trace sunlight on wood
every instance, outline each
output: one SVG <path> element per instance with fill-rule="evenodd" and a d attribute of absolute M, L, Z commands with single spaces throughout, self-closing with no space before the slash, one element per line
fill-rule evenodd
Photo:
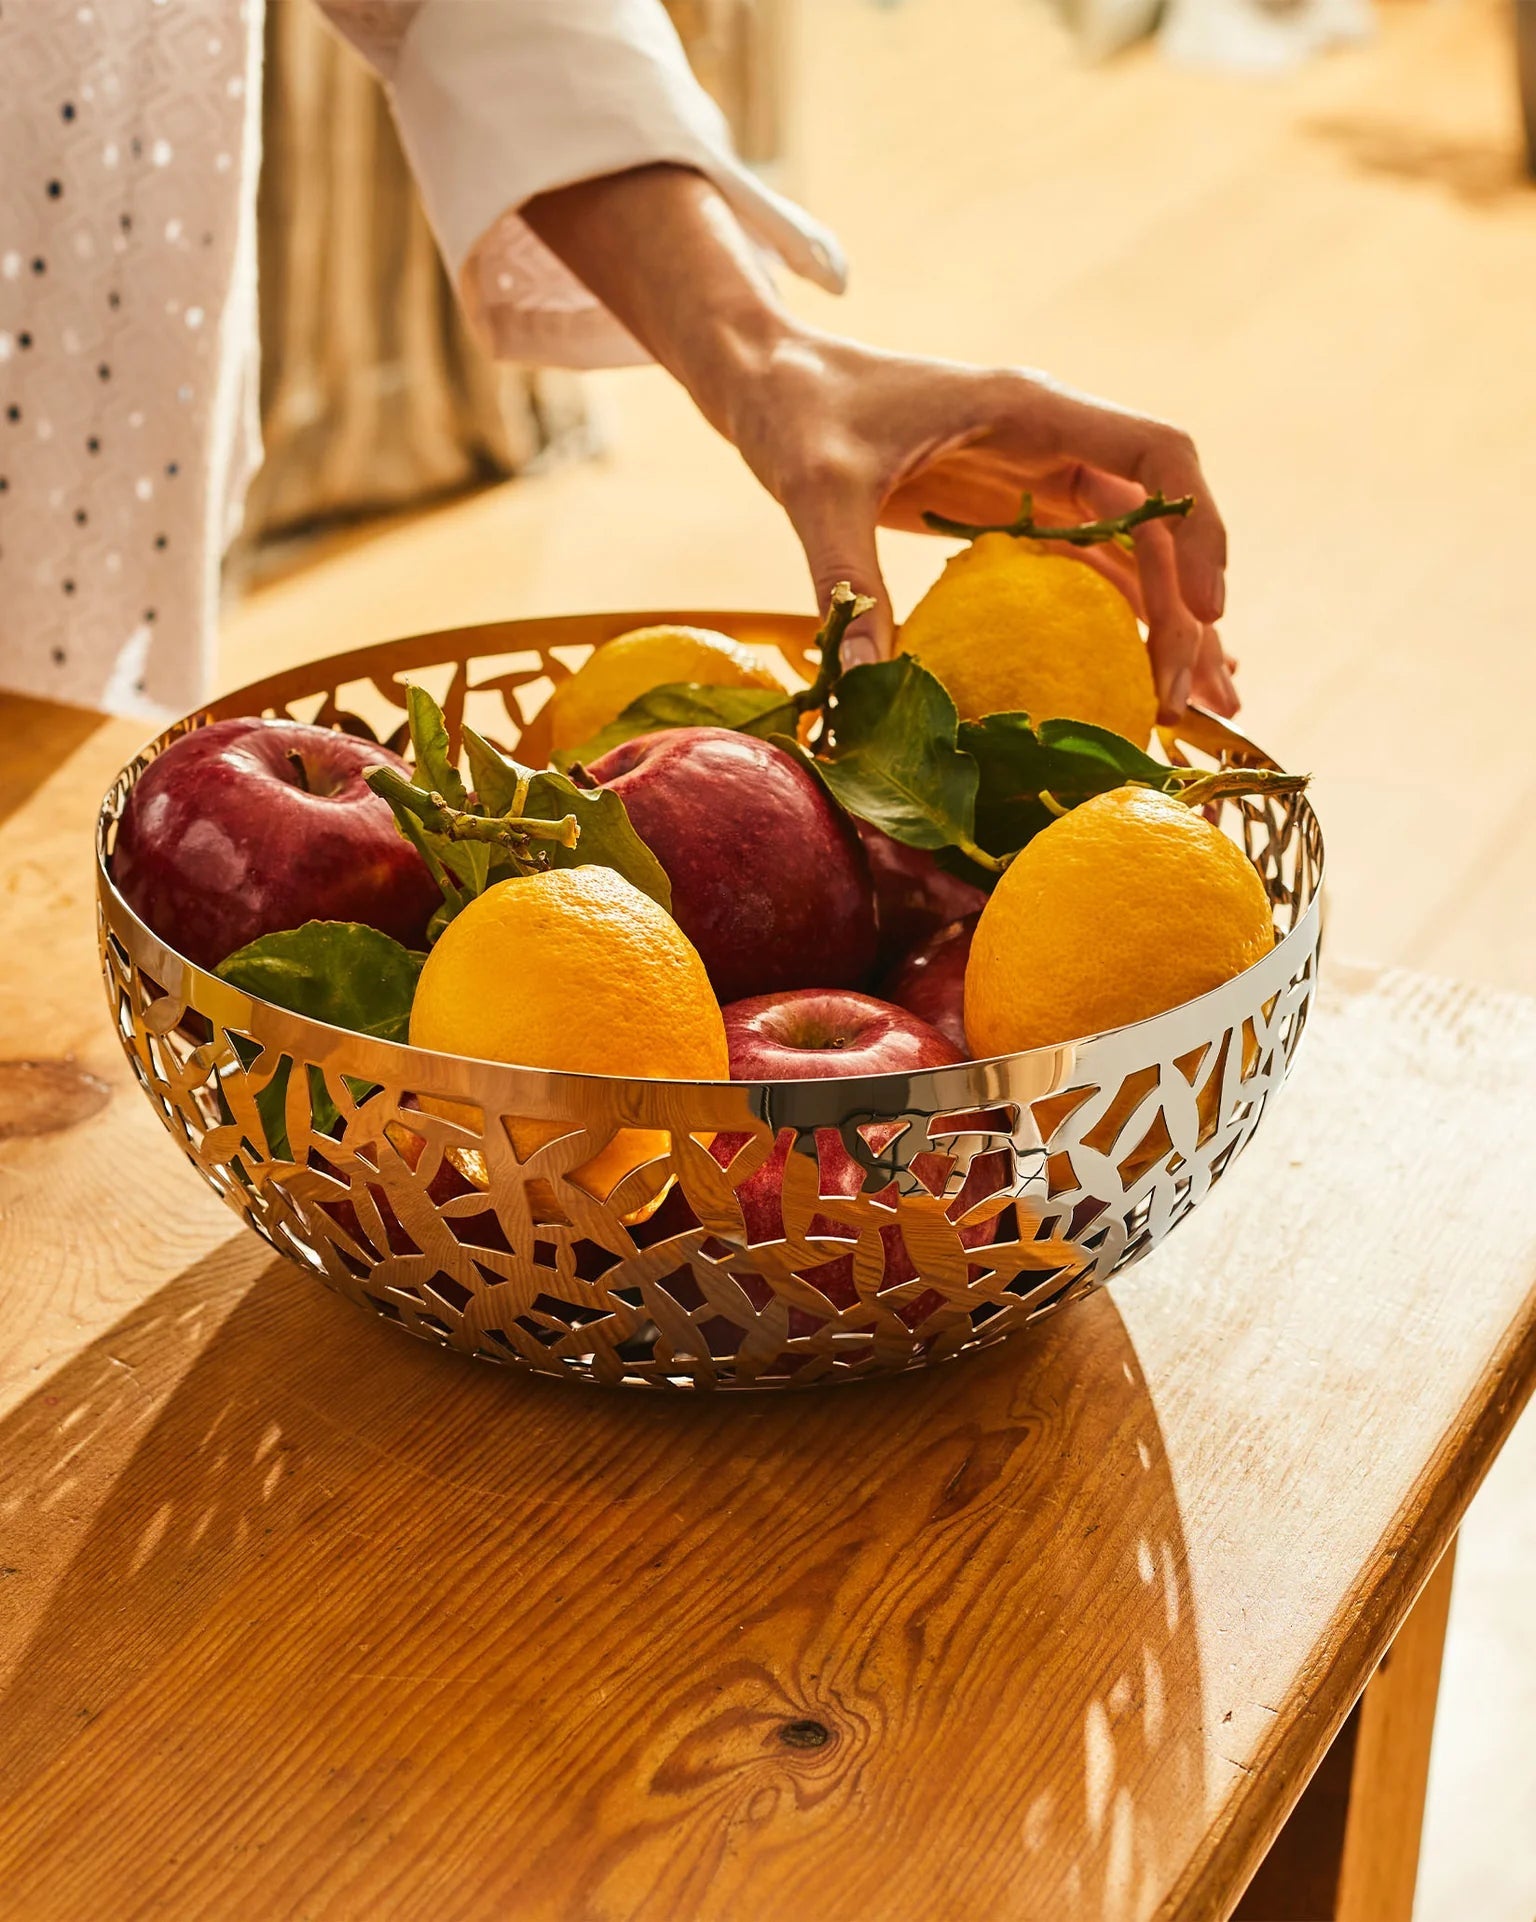
<path fill-rule="evenodd" d="M 1215 1916 L 1369 1669 L 1429 1566 L 1497 1438 L 1531 1333 L 1529 1202 L 1536 1017 L 1513 999 L 1343 969 L 1267 1146 L 1153 1265 L 1044 1332 L 1034 1351 L 862 1393 L 858 1447 L 875 1467 L 849 1500 L 850 1417 L 827 1402 L 759 1412 L 522 1392 L 409 1346 L 277 1265 L 189 1175 L 132 1080 L 101 1012 L 85 853 L 99 795 L 144 730 L 0 700 L 15 753 L 0 769 L 0 885 L 13 964 L 0 978 L 0 1055 L 111 1093 L 50 1134 L 15 1133 L 0 1158 L 3 1630 L 0 1634 L 0 1880 L 30 1915 L 95 1915 L 104 1878 L 166 1914 L 432 1911 L 448 1878 L 522 1914 L 508 1834 L 533 1835 L 555 1913 L 703 1912 L 693 1862 L 781 1916 L 818 1907 L 783 1836 L 843 1837 L 826 1861 L 876 1914 L 879 1864 L 933 1833 L 912 1915 L 1004 1914 L 1031 1870 L 1051 1916 Z M 1036 365 L 1192 428 L 1233 536 L 1227 643 L 1242 661 L 1247 726 L 1316 783 L 1330 842 L 1333 949 L 1536 991 L 1536 776 L 1522 718 L 1536 706 L 1523 503 L 1536 496 L 1536 194 L 1521 184 L 1507 17 L 1495 0 L 1385 0 L 1378 41 L 1266 84 L 1172 71 L 1150 49 L 1085 69 L 1046 10 L 1015 0 L 804 0 L 784 184 L 840 229 L 855 264 L 847 301 L 791 290 L 803 313 L 892 347 Z M 607 453 L 327 547 L 228 612 L 222 684 L 392 635 L 514 615 L 687 603 L 810 609 L 804 565 L 782 515 L 664 377 L 652 370 L 591 380 Z M 1536 1691 L 1528 1422 L 1461 1532 L 1417 1922 L 1527 1922 L 1536 1901 L 1529 1722 Z M 894 536 L 883 547 L 899 611 L 936 573 L 945 544 Z M 916 1759 L 975 1793 L 913 1800 Z"/>

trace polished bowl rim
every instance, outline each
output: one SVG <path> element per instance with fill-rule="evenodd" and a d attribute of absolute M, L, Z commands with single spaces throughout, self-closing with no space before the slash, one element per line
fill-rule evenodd
<path fill-rule="evenodd" d="M 550 1069 L 424 1049 L 337 1027 L 254 996 L 192 962 L 142 921 L 116 887 L 109 866 L 108 841 L 120 811 L 118 795 L 126 796 L 148 763 L 176 738 L 219 720 L 258 712 L 299 674 L 311 669 L 338 682 L 347 664 L 377 663 L 381 651 L 402 656 L 397 669 L 408 671 L 410 654 L 426 658 L 463 635 L 513 634 L 527 622 L 506 620 L 418 634 L 314 659 L 234 689 L 159 729 L 112 777 L 98 811 L 95 839 L 96 892 L 109 926 L 130 932 L 137 957 L 181 977 L 182 999 L 207 1014 L 221 1000 L 232 1016 L 219 1024 L 240 1029 L 253 1024 L 237 1010 L 263 1011 L 291 1025 L 294 1038 L 315 1037 L 306 1054 L 348 1072 L 339 1055 L 381 1051 L 391 1079 L 440 1088 L 446 1068 L 451 1092 L 474 1098 L 465 1084 L 472 1077 L 484 1095 L 483 1106 L 510 1109 L 539 1091 L 564 1114 L 583 1091 L 689 1091 L 706 1101 L 727 1091 L 746 1098 L 755 1114 L 808 1091 L 837 1089 L 837 1107 L 890 1112 L 911 1106 L 914 1097 L 942 1108 L 982 1107 L 1005 1097 L 1005 1086 L 1028 1081 L 1048 1093 L 1091 1071 L 1094 1052 L 1178 1018 L 1183 1024 L 1229 997 L 1250 998 L 1255 975 L 1273 972 L 1277 990 L 1293 975 L 1302 953 L 1316 945 L 1327 850 L 1308 795 L 1296 796 L 1300 828 L 1311 824 L 1318 842 L 1312 898 L 1266 955 L 1206 993 L 1150 1016 L 1060 1044 L 971 1059 L 905 1074 L 790 1078 L 770 1081 L 687 1080 Z M 619 633 L 662 620 L 700 625 L 757 620 L 809 640 L 817 629 L 814 617 L 767 610 L 627 610 L 599 616 Z M 1192 705 L 1190 716 L 1211 747 L 1237 748 L 1264 767 L 1277 765 L 1263 748 L 1214 715 Z M 539 617 L 538 626 L 591 626 L 592 615 Z M 954 1097 L 964 1082 L 991 1083 Z M 496 1082 L 509 1084 L 505 1097 L 490 1096 Z"/>

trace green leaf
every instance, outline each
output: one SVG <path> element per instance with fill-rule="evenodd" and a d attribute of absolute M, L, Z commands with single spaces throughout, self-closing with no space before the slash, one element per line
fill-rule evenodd
<path fill-rule="evenodd" d="M 538 844 L 552 867 L 567 868 L 585 865 L 609 866 L 670 913 L 672 893 L 666 871 L 632 825 L 620 796 L 613 790 L 581 788 L 559 771 L 545 770 L 532 775 L 523 812 L 550 821 L 573 813 L 580 829 L 576 847 L 568 849 L 555 841 Z"/>
<path fill-rule="evenodd" d="M 287 1128 L 286 1106 L 292 1063 L 285 1057 L 269 1082 L 255 1097 L 255 1105 L 263 1126 L 269 1155 L 275 1159 L 286 1160 L 294 1158 Z M 327 1092 L 321 1070 L 311 1065 L 307 1069 L 311 1108 L 312 1132 L 329 1135 L 340 1114 Z"/>
<path fill-rule="evenodd" d="M 1177 784 L 1167 764 L 1157 761 L 1129 741 L 1104 728 L 1065 718 L 1047 720 L 1035 726 L 1024 713 L 1000 713 L 960 725 L 959 742 L 985 769 L 994 769 L 1015 791 L 1036 794 L 1046 790 L 1062 799 L 1087 798 L 1131 781 L 1161 787 Z"/>
<path fill-rule="evenodd" d="M 976 838 L 980 846 L 996 856 L 1010 856 L 1017 853 L 1056 818 L 1048 807 L 1036 797 L 1021 795 L 998 795 L 989 791 L 984 779 L 978 794 L 975 826 Z M 964 878 L 975 878 L 967 873 Z"/>
<path fill-rule="evenodd" d="M 441 708 L 425 688 L 412 684 L 407 691 L 407 708 L 412 748 L 418 783 L 439 796 L 452 807 L 463 808 L 467 798 L 465 786 L 451 753 L 445 719 Z"/>
<path fill-rule="evenodd" d="M 420 821 L 405 808 L 395 810 L 398 830 L 417 849 L 443 896 L 442 904 L 429 919 L 427 931 L 428 946 L 432 946 L 447 924 L 463 909 L 471 895 L 462 888 L 442 857 L 447 848 L 446 837 L 429 834 Z"/>
<path fill-rule="evenodd" d="M 766 740 L 785 733 L 794 735 L 803 711 L 801 704 L 793 700 L 775 697 L 773 703 L 754 713 L 749 714 L 734 724 L 735 730 Z M 738 693 L 757 692 L 766 694 L 769 690 L 734 690 Z"/>
<path fill-rule="evenodd" d="M 443 865 L 459 884 L 465 900 L 473 898 L 484 891 L 488 884 L 495 850 L 486 843 L 448 841 L 447 837 L 438 837 L 437 854 Z"/>
<path fill-rule="evenodd" d="M 653 731 L 690 726 L 717 726 L 766 738 L 774 732 L 794 732 L 798 712 L 791 700 L 780 691 L 765 688 L 709 685 L 697 683 L 669 683 L 656 687 L 629 704 L 615 720 L 579 748 L 556 755 L 556 764 L 565 769 L 577 763 L 589 764 L 613 748 Z"/>
<path fill-rule="evenodd" d="M 394 809 L 398 831 L 416 848 L 433 879 L 453 906 L 455 912 L 464 904 L 453 879 L 439 858 L 439 848 L 443 837 L 430 835 L 419 820 L 405 808 Z M 370 769 L 364 778 L 369 778 L 375 771 Z"/>
<path fill-rule="evenodd" d="M 956 848 L 943 848 L 934 851 L 935 862 L 938 867 L 970 883 L 984 892 L 990 893 L 999 880 L 1001 868 L 996 865 L 985 869 Z M 990 852 L 996 852 L 982 838 L 978 825 L 977 842 Z M 1017 849 L 1006 849 L 1009 854 Z"/>
<path fill-rule="evenodd" d="M 574 814 L 579 830 L 576 847 L 569 849 L 554 841 L 537 843 L 551 866 L 608 865 L 671 912 L 671 887 L 664 869 L 633 828 L 620 797 L 612 791 L 581 787 L 560 770 L 533 771 L 508 758 L 466 725 L 464 737 L 479 808 L 497 815 L 515 812 L 524 817 L 557 821 Z"/>
<path fill-rule="evenodd" d="M 524 811 L 517 806 L 519 782 L 528 777 L 529 771 L 504 754 L 466 723 L 462 730 L 464 745 L 479 811 L 500 815 Z"/>
<path fill-rule="evenodd" d="M 278 1160 L 294 1159 L 287 1128 L 287 1095 L 293 1063 L 291 1058 L 283 1055 L 266 1084 L 255 1094 L 254 1103 L 260 1121 L 268 1157 Z M 307 1066 L 312 1132 L 336 1137 L 341 1113 L 331 1098 L 322 1071 L 314 1065 Z M 242 1069 L 248 1072 L 263 1052 L 259 1045 L 231 1031 L 227 1037 Z M 222 1068 L 214 1085 L 221 1119 L 228 1126 L 237 1118 L 222 1085 Z M 354 1100 L 360 1102 L 376 1091 L 376 1085 L 343 1076 Z"/>
<path fill-rule="evenodd" d="M 921 848 L 973 847 L 978 771 L 973 759 L 957 747 L 957 712 L 942 684 L 910 655 L 850 668 L 838 682 L 831 753 L 818 759 L 818 771 L 835 797 L 848 811 L 908 845 Z"/>
<path fill-rule="evenodd" d="M 292 1063 L 285 1057 L 266 1086 L 255 1096 L 255 1104 L 265 1136 L 268 1153 L 273 1159 L 287 1160 L 293 1158 L 286 1125 L 286 1095 Z"/>
<path fill-rule="evenodd" d="M 1166 790 L 1178 784 L 1175 773 L 1127 740 L 1103 728 L 1068 719 L 1051 719 L 1035 727 L 1023 713 L 1002 713 L 959 725 L 958 744 L 974 758 L 980 772 L 975 815 L 977 840 L 990 852 L 1001 855 L 1016 852 L 1055 817 L 1037 797 L 1048 791 L 1057 802 L 1069 806 L 1132 781 Z"/>
<path fill-rule="evenodd" d="M 311 921 L 299 928 L 262 936 L 229 956 L 216 970 L 220 977 L 246 992 L 307 1017 L 362 1034 L 404 1043 L 407 1039 L 411 1003 L 424 958 L 374 928 L 355 922 Z"/>

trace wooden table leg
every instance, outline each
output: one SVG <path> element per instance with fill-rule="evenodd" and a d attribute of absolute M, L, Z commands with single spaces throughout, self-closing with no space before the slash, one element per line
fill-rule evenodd
<path fill-rule="evenodd" d="M 1536 179 L 1536 0 L 1514 0 L 1517 69 L 1526 140 L 1526 160 L 1528 172 Z"/>
<path fill-rule="evenodd" d="M 1411 1922 L 1433 1731 L 1455 1559 L 1454 1539 L 1419 1597 L 1362 1698 L 1334 1922 Z"/>
<path fill-rule="evenodd" d="M 1455 1556 L 1454 1540 L 1414 1605 L 1392 1645 L 1235 1910 L 1233 1922 L 1411 1922 L 1432 1737 Z"/>

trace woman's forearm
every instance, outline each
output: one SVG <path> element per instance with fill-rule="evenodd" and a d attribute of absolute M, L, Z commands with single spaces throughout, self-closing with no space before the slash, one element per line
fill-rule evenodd
<path fill-rule="evenodd" d="M 681 166 L 653 165 L 584 182 L 538 196 L 521 209 L 524 220 L 657 361 L 683 385 L 713 425 L 729 434 L 741 385 L 762 370 L 793 327 L 758 256 L 718 190 L 700 174 Z"/>

